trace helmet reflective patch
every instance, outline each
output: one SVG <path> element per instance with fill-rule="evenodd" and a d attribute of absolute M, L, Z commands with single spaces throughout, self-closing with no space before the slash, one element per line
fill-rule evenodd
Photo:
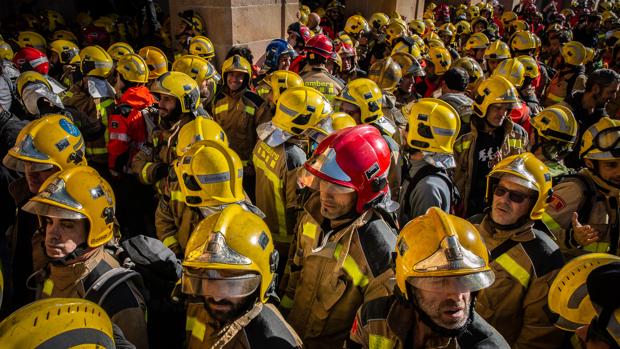
<path fill-rule="evenodd" d="M 402 239 L 399 241 L 398 248 L 398 249 L 400 256 L 404 256 L 404 255 L 408 250 L 409 249 L 408 245 L 405 240 L 406 239 Z"/>
<path fill-rule="evenodd" d="M 55 144 L 55 146 L 59 152 L 61 152 L 66 148 L 69 146 L 69 142 L 65 137 Z"/>
<path fill-rule="evenodd" d="M 97 187 L 93 188 L 90 190 L 90 194 L 93 199 L 96 199 L 104 195 L 106 195 L 105 194 L 102 187 L 99 184 Z"/>
<path fill-rule="evenodd" d="M 111 207 L 106 207 L 102 212 L 102 213 L 101 217 L 104 218 L 105 222 L 106 225 L 114 222 L 114 209 Z"/>
<path fill-rule="evenodd" d="M 375 176 L 378 172 L 380 168 L 377 162 L 376 162 L 372 165 L 364 172 L 367 179 L 369 180 Z"/>
<path fill-rule="evenodd" d="M 65 119 L 61 119 L 59 122 L 60 127 L 65 131 L 72 136 L 76 137 L 80 135 L 80 132 L 76 126 L 69 122 Z"/>
<path fill-rule="evenodd" d="M 265 250 L 270 240 L 266 233 L 263 230 L 260 235 L 257 242 L 261 247 L 264 251 Z"/>

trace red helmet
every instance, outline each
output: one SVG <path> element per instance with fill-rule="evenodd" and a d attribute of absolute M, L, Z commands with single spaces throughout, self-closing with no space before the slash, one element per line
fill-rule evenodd
<path fill-rule="evenodd" d="M 391 154 L 389 146 L 376 127 L 369 125 L 359 125 L 354 127 L 345 128 L 330 135 L 320 143 L 312 156 L 304 165 L 306 170 L 319 179 L 353 189 L 357 194 L 356 212 L 361 213 L 383 201 L 389 192 L 387 177 Z"/>
<path fill-rule="evenodd" d="M 110 36 L 108 32 L 104 28 L 93 25 L 83 28 L 82 34 L 84 41 L 84 46 L 89 46 L 98 45 L 104 48 L 108 47 L 110 43 Z"/>
<path fill-rule="evenodd" d="M 43 75 L 47 75 L 49 70 L 49 64 L 48 59 L 44 53 L 37 49 L 30 47 L 24 47 L 17 52 L 14 57 L 13 61 L 17 67 L 21 72 L 33 70 Z"/>
<path fill-rule="evenodd" d="M 288 26 L 287 31 L 287 33 L 291 34 L 292 33 L 302 40 L 304 45 L 308 42 L 312 36 L 309 28 L 305 26 L 300 24 L 299 22 L 295 22 Z"/>
<path fill-rule="evenodd" d="M 305 47 L 306 51 L 310 54 L 316 54 L 326 59 L 329 59 L 334 49 L 332 41 L 326 36 L 322 34 L 317 34 L 308 40 Z"/>

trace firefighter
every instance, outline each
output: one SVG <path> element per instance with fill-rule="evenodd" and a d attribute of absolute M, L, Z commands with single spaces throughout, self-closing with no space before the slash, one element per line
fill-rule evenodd
<path fill-rule="evenodd" d="M 458 196 L 455 191 L 455 187 L 448 171 L 456 166 L 453 154 L 453 147 L 459 132 L 461 122 L 457 111 L 446 102 L 441 100 L 430 98 L 423 98 L 411 106 L 408 116 L 410 126 L 407 135 L 407 141 L 404 152 L 407 156 L 403 170 L 403 177 L 401 195 L 400 221 L 403 226 L 412 219 L 425 214 L 430 207 L 438 207 L 446 212 L 451 212 Z"/>
<path fill-rule="evenodd" d="M 498 348 L 505 349 L 509 348 L 503 337 L 474 310 L 476 294 L 493 284 L 495 274 L 489 265 L 487 248 L 476 228 L 470 223 L 460 218 L 448 214 L 433 206 L 426 214 L 418 217 L 407 224 L 400 233 L 397 243 L 395 266 L 396 285 L 393 295 L 365 302 L 358 312 L 351 330 L 347 348 Z"/>
<path fill-rule="evenodd" d="M 280 308 L 290 324 L 299 334 L 307 348 L 341 348 L 352 325 L 357 308 L 365 301 L 387 295 L 390 291 L 387 282 L 393 274 L 389 268 L 396 237 L 392 222 L 386 223 L 384 217 L 389 218 L 390 203 L 387 173 L 390 161 L 390 149 L 377 129 L 367 124 L 341 130 L 325 138 L 304 166 L 308 174 L 303 182 L 317 189 L 304 204 L 304 211 L 299 220 L 296 238 L 292 244 L 287 269 L 291 272 L 285 294 L 280 304 Z"/>
<path fill-rule="evenodd" d="M 318 34 L 309 39 L 305 47 L 307 64 L 300 73 L 300 75 L 304 81 L 305 86 L 314 88 L 320 92 L 332 103 L 335 97 L 340 94 L 344 87 L 340 80 L 335 77 L 326 70 L 325 65 L 334 50 L 331 40 L 326 35 Z"/>
<path fill-rule="evenodd" d="M 512 83 L 500 76 L 493 76 L 479 84 L 475 92 L 473 108 L 474 114 L 471 120 L 471 132 L 460 136 L 454 145 L 455 157 L 457 164 L 455 172 L 455 183 L 461 195 L 461 204 L 458 210 L 461 215 L 468 217 L 482 212 L 484 194 L 486 190 L 484 182 L 479 180 L 488 174 L 493 166 L 505 157 L 523 152 L 528 143 L 528 136 L 523 128 L 513 123 L 508 116 L 511 109 L 518 105 L 518 94 Z"/>
<path fill-rule="evenodd" d="M 580 254 L 591 252 L 605 252 L 618 255 L 618 220 L 620 216 L 617 200 L 620 186 L 620 177 L 618 153 L 620 134 L 620 122 L 605 117 L 586 130 L 583 136 L 579 154 L 586 164 L 586 168 L 582 169 L 574 176 L 569 176 L 554 187 L 553 197 L 549 204 L 543 221 L 555 236 L 565 255 L 570 258 Z"/>
<path fill-rule="evenodd" d="M 202 116 L 209 117 L 207 110 L 212 110 L 212 105 L 216 97 L 218 84 L 222 78 L 212 63 L 198 56 L 184 55 L 175 60 L 172 66 L 172 70 L 184 73 L 186 74 L 195 80 L 200 90 L 201 106 L 204 110 L 199 112 Z"/>
<path fill-rule="evenodd" d="M 4 266 L 11 278 L 7 278 L 9 306 L 15 309 L 30 302 L 34 299 L 34 294 L 26 286 L 26 281 L 29 275 L 46 264 L 47 260 L 39 244 L 44 240 L 44 236 L 39 229 L 40 225 L 37 217 L 21 209 L 24 204 L 38 192 L 42 184 L 52 175 L 61 170 L 77 166 L 86 165 L 85 150 L 85 142 L 80 132 L 70 119 L 62 115 L 47 115 L 26 125 L 20 132 L 16 139 L 15 146 L 8 151 L 3 160 L 3 165 L 7 168 L 25 175 L 15 180 L 9 184 L 8 191 L 15 203 L 16 209 L 14 222 L 7 232 L 7 238 L 9 246 L 8 264 Z M 59 149 L 55 144 L 64 144 L 65 148 Z"/>
<path fill-rule="evenodd" d="M 54 174 L 46 180 L 38 194 L 21 208 L 26 211 L 40 216 L 45 234 L 45 254 L 50 260 L 48 266 L 32 275 L 37 286 L 38 298 L 50 298 L 57 297 L 95 299 L 107 313 L 115 324 L 121 328 L 128 340 L 139 348 L 148 348 L 146 321 L 146 305 L 134 278 L 125 279 L 113 284 L 103 274 L 121 266 L 111 254 L 104 251 L 104 245 L 113 239 L 115 232 L 115 198 L 111 187 L 93 168 L 86 166 L 78 166 Z M 94 294 L 93 285 L 99 282 L 97 289 L 102 293 Z"/>
<path fill-rule="evenodd" d="M 107 145 L 109 137 L 108 130 L 109 117 L 113 112 L 115 105 L 115 90 L 106 79 L 113 71 L 113 61 L 109 54 L 99 46 L 88 46 L 80 51 L 79 55 L 81 59 L 80 69 L 83 76 L 82 80 L 72 86 L 63 100 L 64 105 L 74 109 L 85 117 L 76 117 L 78 127 L 83 134 L 86 141 L 86 153 L 89 164 L 105 177 L 108 177 L 108 160 Z"/>
<path fill-rule="evenodd" d="M 297 183 L 299 170 L 307 159 L 307 154 L 311 152 L 308 137 L 323 136 L 331 131 L 329 115 L 332 111 L 329 103 L 321 93 L 309 87 L 302 86 L 288 89 L 279 98 L 274 118 L 270 122 L 260 125 L 258 131 L 259 140 L 253 152 L 253 160 L 256 170 L 256 187 L 261 188 L 256 197 L 256 206 L 266 214 L 266 222 L 273 234 L 275 248 L 283 255 L 287 255 L 293 236 L 298 214 L 301 208 L 301 204 L 298 197 L 300 191 Z M 279 275 L 283 274 L 285 261 L 279 265 Z"/>
<path fill-rule="evenodd" d="M 131 165 L 131 172 L 137 176 L 141 183 L 155 186 L 160 195 L 164 192 L 165 181 L 161 181 L 168 176 L 172 161 L 176 156 L 175 149 L 179 131 L 183 125 L 195 119 L 200 102 L 200 95 L 196 81 L 183 73 L 173 71 L 165 73 L 154 81 L 150 89 L 151 93 L 159 97 L 158 108 L 158 115 L 159 119 L 152 133 L 152 138 L 147 140 L 133 158 Z"/>
<path fill-rule="evenodd" d="M 194 230 L 188 243 L 183 263 L 182 290 L 193 301 L 199 302 L 200 306 L 192 308 L 192 312 L 188 311 L 188 319 L 186 328 L 188 332 L 188 348 L 302 348 L 302 342 L 273 305 L 266 302 L 275 294 L 276 270 L 278 258 L 268 227 L 260 217 L 245 210 L 241 206 L 233 204 L 221 211 L 202 220 Z"/>
<path fill-rule="evenodd" d="M 545 211 L 545 206 L 551 194 L 552 182 L 548 168 L 530 152 L 505 158 L 495 166 L 487 176 L 486 201 L 491 208 L 483 214 L 469 219 L 479 224 L 478 228 L 490 252 L 490 265 L 496 276 L 495 284 L 486 289 L 482 290 L 478 296 L 476 310 L 486 320 L 502 335 L 511 346 L 529 348 L 559 348 L 564 334 L 553 326 L 553 320 L 545 310 L 549 286 L 564 263 L 559 247 L 548 234 L 535 228 L 534 223 L 542 218 Z"/>
<path fill-rule="evenodd" d="M 233 55 L 224 62 L 222 69 L 222 73 L 224 81 L 224 87 L 216 99 L 214 106 L 214 120 L 222 127 L 229 138 L 231 147 L 239 156 L 243 163 L 245 179 L 244 188 L 252 200 L 255 196 L 254 188 L 255 176 L 252 161 L 252 152 L 257 140 L 256 128 L 261 124 L 270 120 L 269 107 L 260 96 L 251 90 L 252 68 L 250 62 L 239 55 Z"/>

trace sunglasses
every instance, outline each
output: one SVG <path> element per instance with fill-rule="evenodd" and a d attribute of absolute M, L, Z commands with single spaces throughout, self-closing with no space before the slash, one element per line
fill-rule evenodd
<path fill-rule="evenodd" d="M 509 194 L 508 199 L 509 197 L 509 200 L 515 203 L 521 203 L 527 198 L 531 197 L 531 195 L 527 193 L 522 193 L 524 192 L 510 190 L 502 186 L 496 186 L 494 190 L 494 195 L 499 197 L 503 197 L 507 192 Z"/>

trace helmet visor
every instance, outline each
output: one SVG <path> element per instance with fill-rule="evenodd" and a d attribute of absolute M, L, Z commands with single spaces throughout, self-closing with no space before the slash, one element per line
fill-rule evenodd
<path fill-rule="evenodd" d="M 257 128 L 257 133 L 258 137 L 271 147 L 276 147 L 282 144 L 292 137 L 294 136 L 286 131 L 282 130 L 273 124 L 274 123 L 270 121 L 259 125 Z"/>
<path fill-rule="evenodd" d="M 224 271 L 209 269 L 185 268 L 183 273 L 182 282 L 182 292 L 186 294 L 222 298 L 232 298 L 245 297 L 250 295 L 256 291 L 260 285 L 261 280 L 261 276 L 257 274 L 251 273 L 233 276 L 226 276 Z"/>
<path fill-rule="evenodd" d="M 314 126 L 304 130 L 303 134 L 315 141 L 319 143 L 329 135 L 333 132 L 333 126 L 331 117 L 327 117 L 319 122 Z"/>
<path fill-rule="evenodd" d="M 64 207 L 68 210 L 80 210 L 83 208 L 82 204 L 77 201 L 67 192 L 65 182 L 62 178 L 57 177 L 45 187 L 40 189 L 39 193 L 24 206 L 23 209 L 34 214 L 46 215 L 38 212 L 28 211 L 31 206 L 33 210 L 38 210 L 34 204 L 38 202 L 49 206 Z M 48 204 L 44 203 L 46 202 L 51 202 Z M 55 202 L 58 205 L 54 205 Z M 83 216 L 79 218 L 85 218 Z"/>
<path fill-rule="evenodd" d="M 29 201 L 21 208 L 25 211 L 39 216 L 56 218 L 63 219 L 68 219 L 75 220 L 84 219 L 89 218 L 79 212 L 52 205 L 36 201 Z"/>
<path fill-rule="evenodd" d="M 46 171 L 52 169 L 55 165 L 48 163 L 41 163 L 28 161 L 17 158 L 13 156 L 9 153 L 4 157 L 2 162 L 4 166 L 8 168 L 18 172 L 25 173 L 27 169 L 32 172 L 37 172 Z"/>
<path fill-rule="evenodd" d="M 319 173 L 328 178 L 332 179 L 337 182 L 348 183 L 352 180 L 342 168 L 338 164 L 336 151 L 330 147 L 320 154 L 316 154 L 304 165 L 312 171 L 312 172 Z"/>
<path fill-rule="evenodd" d="M 324 180 L 312 174 L 304 168 L 302 168 L 298 178 L 298 185 L 301 187 L 306 187 L 312 189 L 316 191 L 321 191 L 333 194 L 344 194 L 356 191 L 352 188 L 334 183 Z"/>
<path fill-rule="evenodd" d="M 620 127 L 616 126 L 616 127 L 607 128 L 598 133 L 593 142 L 595 147 L 603 151 L 611 151 L 617 148 L 620 141 Z"/>
<path fill-rule="evenodd" d="M 409 277 L 406 281 L 416 288 L 428 291 L 443 292 L 465 293 L 478 291 L 492 285 L 495 280 L 494 274 L 492 270 L 488 270 L 465 275 L 432 277 Z"/>

